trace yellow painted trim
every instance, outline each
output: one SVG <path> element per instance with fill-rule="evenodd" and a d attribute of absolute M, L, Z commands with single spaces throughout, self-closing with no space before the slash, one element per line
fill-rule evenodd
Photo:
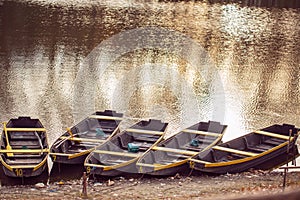
<path fill-rule="evenodd" d="M 255 133 L 268 136 L 273 137 L 274 137 L 281 139 L 288 140 L 291 138 L 288 136 L 282 135 L 274 133 L 263 131 L 258 130 L 258 131 L 253 132 Z"/>
<path fill-rule="evenodd" d="M 126 162 L 111 166 L 107 166 L 103 168 L 105 169 L 102 170 L 106 171 L 114 169 L 117 169 L 128 165 L 132 163 L 137 161 L 138 160 L 138 156 L 137 158 L 134 158 Z"/>
<path fill-rule="evenodd" d="M 188 162 L 189 161 L 193 161 L 195 160 L 190 158 L 193 156 L 194 156 L 210 148 L 216 144 L 222 139 L 223 135 L 223 132 L 222 134 L 218 134 L 218 137 L 209 145 L 201 151 L 197 152 L 195 152 L 195 154 L 189 156 L 192 156 L 189 158 L 187 158 L 178 162 L 174 162 L 169 164 L 164 164 L 154 163 L 152 164 L 142 163 L 138 161 L 142 160 L 145 155 L 139 158 L 136 165 L 139 166 L 144 167 L 142 166 L 149 167 L 153 167 L 155 172 L 156 171 L 167 169 L 181 165 Z M 152 150 L 156 150 L 155 149 L 159 150 L 162 148 L 164 148 L 164 150 L 169 150 L 173 152 L 174 149 L 173 148 L 161 147 L 154 146 L 150 149 Z M 200 161 L 201 163 L 205 162 L 204 164 L 210 162 Z M 193 151 L 188 151 L 182 150 L 185 151 L 185 152 L 189 152 L 191 153 Z M 175 152 L 180 154 L 182 153 L 177 152 Z M 179 150 L 179 151 L 183 151 L 181 150 Z M 196 161 L 198 161 L 197 159 Z"/>
<path fill-rule="evenodd" d="M 1 157 L 0 160 L 3 166 L 7 168 L 8 170 L 13 171 L 13 169 L 26 168 L 33 168 L 33 171 L 35 171 L 43 165 L 44 165 L 47 160 L 47 156 L 43 159 L 42 163 L 41 161 L 38 165 L 15 165 L 11 166 L 13 165 L 8 165 Z"/>
<path fill-rule="evenodd" d="M 200 152 L 202 152 L 207 150 L 218 144 L 218 142 L 220 142 L 223 136 L 223 134 L 220 134 L 218 138 L 217 138 L 209 145 Z"/>
<path fill-rule="evenodd" d="M 44 165 L 47 160 L 48 156 L 45 156 L 44 160 L 34 167 L 33 171 L 36 171 L 37 170 Z"/>
<path fill-rule="evenodd" d="M 140 156 L 142 154 L 136 153 L 120 152 L 109 151 L 103 150 L 94 150 L 93 153 L 103 154 L 116 155 L 127 157 L 130 157 L 135 158 Z"/>
<path fill-rule="evenodd" d="M 95 150 L 96 146 L 94 147 L 81 152 L 72 154 L 56 153 L 50 153 L 50 155 L 64 156 L 68 156 L 68 159 L 73 159 L 77 157 L 79 157 L 86 154 L 90 153 Z M 105 142 L 115 134 L 117 134 L 119 131 L 119 125 L 114 131 L 108 138 L 107 140 L 101 140 L 101 144 Z M 94 140 L 95 139 L 83 138 L 79 138 L 73 137 L 75 138 L 70 138 L 70 140 L 79 141 L 78 139 L 84 139 L 84 141 L 90 140 Z M 62 139 L 67 138 L 69 137 L 64 136 L 59 137 Z M 100 143 L 100 140 L 96 140 L 99 141 Z"/>
<path fill-rule="evenodd" d="M 3 166 L 8 169 L 8 170 L 13 171 L 12 167 L 5 162 L 2 158 L 2 156 L 0 156 L 0 160 Z"/>
<path fill-rule="evenodd" d="M 94 150 L 96 148 L 92 148 L 87 150 L 86 150 L 82 152 L 69 155 L 68 158 L 69 159 L 73 159 L 77 157 L 79 157 L 83 155 L 88 154 Z"/>
<path fill-rule="evenodd" d="M 241 163 L 249 161 L 263 156 L 279 149 L 289 144 L 287 143 L 289 142 L 284 142 L 286 143 L 283 143 L 277 146 L 272 148 L 267 151 L 261 153 L 255 156 L 253 156 L 236 160 L 224 162 L 215 163 L 211 163 L 205 164 L 205 167 L 209 168 L 214 167 L 218 167 L 232 165 Z"/>
<path fill-rule="evenodd" d="M 7 131 L 22 132 L 30 132 L 37 131 L 46 132 L 46 129 L 44 128 L 6 128 Z"/>
<path fill-rule="evenodd" d="M 74 137 L 73 132 L 72 134 L 71 128 L 67 128 L 67 131 L 71 137 Z"/>
<path fill-rule="evenodd" d="M 5 134 L 6 140 L 7 145 L 6 143 L 6 149 L 8 150 L 12 150 L 12 146 L 11 148 L 10 143 L 8 136 L 8 133 L 6 125 L 7 125 L 5 121 L 3 124 L 3 130 Z M 7 155 L 8 157 L 12 157 L 13 155 L 13 153 L 9 152 L 11 153 L 7 153 Z"/>
<path fill-rule="evenodd" d="M 221 135 L 217 133 L 215 133 L 202 131 L 189 129 L 184 129 L 182 132 L 190 133 L 195 134 L 203 135 L 208 136 L 218 137 Z"/>
<path fill-rule="evenodd" d="M 159 132 L 157 133 L 162 133 L 160 137 L 148 150 L 140 154 L 137 153 L 137 156 L 130 160 L 126 162 L 115 165 L 110 166 L 94 164 L 86 163 L 86 160 L 88 160 L 90 156 L 92 156 L 93 153 L 97 153 L 97 151 L 103 151 L 101 150 L 95 150 L 87 157 L 84 163 L 84 166 L 99 167 L 103 168 L 103 172 L 104 171 L 114 170 L 128 165 L 132 163 L 137 161 L 139 158 L 139 157 L 143 155 L 147 152 L 155 145 L 163 139 L 163 134 L 164 136 L 165 132 Z M 132 129 L 135 130 L 140 130 L 138 129 Z M 104 151 L 107 152 L 112 152 L 110 151 Z M 128 152 L 123 152 L 126 153 Z M 154 130 L 153 132 L 155 132 Z"/>
<path fill-rule="evenodd" d="M 234 153 L 247 156 L 256 156 L 259 154 L 250 152 L 234 149 L 220 146 L 214 146 L 213 149 L 221 151 L 225 151 L 227 152 Z"/>
<path fill-rule="evenodd" d="M 142 163 L 138 163 L 135 165 L 139 166 L 144 167 L 142 166 L 147 167 L 153 167 L 164 166 L 162 164 L 156 163 L 152 164 Z"/>
<path fill-rule="evenodd" d="M 73 159 L 77 157 L 79 157 L 83 155 L 88 154 L 94 150 L 94 148 L 92 148 L 81 152 L 72 154 L 62 153 L 50 153 L 50 157 L 51 155 L 60 156 L 64 156 L 69 158 L 67 159 Z"/>
<path fill-rule="evenodd" d="M 86 138 L 70 137 L 65 136 L 61 136 L 60 139 L 63 140 L 67 139 L 68 140 L 72 141 L 85 142 L 91 142 L 102 143 L 106 141 L 107 140 L 96 139 Z"/>
<path fill-rule="evenodd" d="M 13 169 L 17 169 L 21 168 L 25 169 L 32 168 L 32 169 L 36 167 L 36 165 L 15 165 L 10 167 Z"/>
<path fill-rule="evenodd" d="M 0 149 L 0 153 L 40 153 L 49 152 L 49 149 L 14 149 L 10 150 L 4 149 Z"/>
<path fill-rule="evenodd" d="M 155 146 L 151 148 L 154 150 L 169 152 L 188 155 L 190 156 L 193 156 L 199 153 L 199 152 L 192 151 L 179 149 L 165 147 L 161 147 Z"/>
<path fill-rule="evenodd" d="M 106 116 L 104 115 L 90 115 L 89 118 L 98 119 L 111 120 L 120 121 L 124 119 L 121 117 Z"/>
<path fill-rule="evenodd" d="M 146 130 L 138 129 L 132 129 L 130 128 L 125 130 L 128 132 L 137 133 L 147 134 L 158 135 L 163 135 L 164 133 L 165 132 L 157 131 Z"/>
<path fill-rule="evenodd" d="M 108 140 L 115 135 L 120 132 L 120 127 L 119 129 L 120 125 L 118 125 L 114 131 L 112 133 L 107 139 Z"/>
<path fill-rule="evenodd" d="M 84 166 L 88 166 L 97 167 L 103 168 L 103 172 L 104 171 L 114 170 L 128 165 L 136 161 L 139 158 L 134 158 L 126 162 L 115 165 L 107 166 L 109 165 L 103 165 L 95 164 L 85 163 Z"/>
<path fill-rule="evenodd" d="M 153 169 L 156 171 L 166 169 L 178 166 L 183 164 L 187 162 L 188 160 L 189 159 L 184 159 L 186 160 L 183 160 L 179 162 L 175 162 L 170 164 L 157 166 Z"/>
<path fill-rule="evenodd" d="M 135 165 L 149 167 L 154 167 L 154 171 L 157 171 L 172 168 L 183 164 L 188 162 L 189 161 L 195 162 L 198 161 L 199 163 L 208 164 L 209 162 L 197 160 L 189 158 L 187 158 L 183 160 L 178 162 L 174 162 L 169 164 L 161 164 L 157 163 L 151 164 L 141 163 L 138 161 L 139 162 Z M 219 136 L 214 142 L 209 145 L 204 149 L 202 150 L 205 151 L 207 149 L 211 148 L 213 146 L 222 138 L 223 134 L 219 134 Z M 199 151 L 201 152 L 197 152 L 193 155 L 190 156 L 194 156 L 198 154 L 203 151 Z M 156 146 L 152 148 L 153 149 L 157 148 L 156 147 Z M 139 160 L 140 160 L 143 158 L 141 157 Z M 163 146 L 162 148 L 164 148 Z"/>
<path fill-rule="evenodd" d="M 142 167 L 153 167 L 154 169 L 154 171 L 158 171 L 160 170 L 172 168 L 183 164 L 187 162 L 188 160 L 189 159 L 185 159 L 178 162 L 175 162 L 168 164 L 152 163 L 154 164 L 140 163 L 139 162 L 135 165 Z"/>

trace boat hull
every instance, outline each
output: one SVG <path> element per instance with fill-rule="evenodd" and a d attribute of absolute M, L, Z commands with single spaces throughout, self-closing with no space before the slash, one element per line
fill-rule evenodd
<path fill-rule="evenodd" d="M 13 178 L 20 179 L 37 177 L 43 174 L 48 174 L 48 162 L 47 162 L 49 150 L 47 140 L 46 130 L 38 119 L 32 119 L 29 117 L 20 117 L 16 119 L 10 119 L 8 123 L 4 123 L 3 132 L 1 139 L 0 159 L 2 171 L 5 176 Z"/>
<path fill-rule="evenodd" d="M 25 177 L 32 177 L 41 175 L 46 168 L 47 168 L 47 164 L 46 163 L 44 164 L 36 170 L 33 168 L 15 168 L 12 170 L 9 169 L 4 166 L 2 166 L 4 174 L 7 176 L 12 177 L 16 177 L 20 178 Z"/>
<path fill-rule="evenodd" d="M 119 134 L 114 136 L 113 138 L 102 145 L 97 147 L 94 151 L 93 150 L 86 159 L 84 164 L 88 174 L 102 176 L 112 176 L 125 175 L 131 174 L 131 175 L 139 173 L 136 163 L 137 161 L 149 148 L 162 140 L 166 130 L 168 123 L 163 123 L 159 120 L 150 119 L 149 121 L 142 120 Z"/>
<path fill-rule="evenodd" d="M 90 173 L 87 174 L 99 176 L 113 177 L 122 175 L 137 174 L 138 174 L 138 171 L 136 167 L 135 163 L 130 163 L 132 164 L 125 164 L 125 166 L 114 169 L 105 170 L 104 168 L 95 168 L 91 167 L 91 168 L 86 167 L 86 171 Z"/>
<path fill-rule="evenodd" d="M 76 154 L 70 156 L 66 154 L 62 155 L 54 154 L 56 153 L 51 153 L 50 156 L 53 162 L 63 164 L 72 164 L 76 165 L 78 164 L 82 164 L 88 155 L 92 150 L 93 149 L 82 152 L 81 151 L 80 155 L 76 155 Z"/>
<path fill-rule="evenodd" d="M 299 156 L 299 153 L 296 146 L 290 145 L 289 151 L 291 152 L 295 150 L 294 154 L 287 154 L 287 146 L 284 147 L 276 150 L 266 155 L 247 161 L 242 161 L 236 160 L 236 164 L 232 163 L 222 166 L 221 167 L 222 163 L 218 163 L 221 165 L 219 167 L 217 164 L 213 167 L 207 167 L 203 164 L 195 162 L 190 161 L 189 163 L 191 168 L 192 168 L 201 172 L 216 174 L 237 173 L 238 173 L 250 170 L 251 169 L 266 170 L 270 170 L 290 161 L 295 158 Z"/>
<path fill-rule="evenodd" d="M 155 176 L 173 176 L 177 174 L 184 175 L 186 175 L 190 173 L 192 169 L 191 169 L 187 163 L 188 162 L 183 162 L 185 163 L 180 163 L 180 164 L 176 166 L 172 166 L 170 167 L 166 166 L 164 169 L 156 170 L 152 167 L 143 167 L 143 171 L 139 171 L 140 173 L 144 173 L 148 175 Z M 173 164 L 176 165 L 176 163 Z"/>
<path fill-rule="evenodd" d="M 188 162 L 189 158 L 221 142 L 222 137 L 225 130 L 227 126 L 214 121 L 210 121 L 208 122 L 199 122 L 181 131 L 165 140 L 163 140 L 139 158 L 137 165 L 139 169 L 139 173 L 142 173 L 155 176 L 169 176 L 177 174 L 188 174 L 191 170 L 186 163 Z"/>
<path fill-rule="evenodd" d="M 76 165 L 83 164 L 87 156 L 95 147 L 100 145 L 111 138 L 114 135 L 119 133 L 119 124 L 122 119 L 123 114 L 110 110 L 106 110 L 103 112 L 98 112 L 94 113 L 74 126 L 56 140 L 52 146 L 50 150 L 50 156 L 53 162 L 62 165 Z"/>

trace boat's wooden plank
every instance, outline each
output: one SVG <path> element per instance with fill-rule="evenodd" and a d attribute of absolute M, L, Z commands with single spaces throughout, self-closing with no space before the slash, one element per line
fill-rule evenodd
<path fill-rule="evenodd" d="M 133 138 L 137 141 L 140 141 L 153 142 L 153 143 L 157 141 L 158 140 L 160 136 L 154 136 L 152 137 L 148 135 L 147 136 L 141 135 L 137 137 L 135 137 Z"/>
<path fill-rule="evenodd" d="M 182 154 L 178 155 L 173 154 L 175 155 L 167 155 L 170 157 L 176 158 L 178 160 L 183 160 L 191 157 L 190 155 L 186 155 Z"/>
<path fill-rule="evenodd" d="M 90 149 L 85 149 L 77 148 L 75 149 L 68 149 L 66 153 L 69 154 L 73 155 L 76 154 L 88 151 Z"/>
<path fill-rule="evenodd" d="M 25 158 L 40 158 L 44 155 L 38 154 L 19 154 L 15 153 L 13 157 L 14 158 L 18 158 L 16 159 L 22 158 L 20 159 Z"/>
<path fill-rule="evenodd" d="M 158 135 L 163 135 L 164 133 L 165 132 L 157 131 L 148 130 L 138 129 L 134 129 L 130 128 L 125 130 L 128 132 L 137 133 L 145 134 Z"/>
<path fill-rule="evenodd" d="M 155 164 L 142 163 L 138 163 L 135 165 L 145 167 L 156 167 L 161 166 L 161 164 L 153 163 Z"/>
<path fill-rule="evenodd" d="M 191 159 L 188 160 L 191 162 L 204 164 L 211 164 L 211 162 L 209 162 L 201 160 L 191 158 Z"/>
<path fill-rule="evenodd" d="M 60 139 L 65 140 L 75 141 L 82 142 L 89 142 L 102 143 L 106 141 L 107 140 L 97 139 L 87 138 L 79 137 L 81 138 L 77 137 L 61 136 Z"/>
<path fill-rule="evenodd" d="M 257 152 L 261 153 L 267 150 L 264 149 L 250 146 L 249 148 L 248 146 L 248 150 Z"/>
<path fill-rule="evenodd" d="M 35 146 L 40 147 L 40 144 L 38 140 L 11 140 L 10 143 L 10 145 L 15 146 L 15 145 L 18 146 Z"/>
<path fill-rule="evenodd" d="M 286 140 L 281 139 L 277 138 L 271 138 L 269 139 L 264 141 L 263 143 L 275 146 L 277 146 L 285 142 Z"/>
<path fill-rule="evenodd" d="M 155 146 L 151 149 L 156 150 L 168 152 L 182 154 L 188 155 L 192 156 L 198 154 L 196 153 L 200 153 L 196 151 L 191 151 L 179 149 L 165 147 L 161 147 Z"/>
<path fill-rule="evenodd" d="M 6 128 L 7 131 L 22 132 L 32 132 L 37 131 L 46 132 L 46 129 L 44 128 Z"/>
<path fill-rule="evenodd" d="M 33 132 L 25 132 L 27 133 L 21 132 L 10 132 L 10 134 L 9 134 L 11 139 L 15 139 L 28 140 L 36 140 L 38 139 L 35 133 Z"/>
<path fill-rule="evenodd" d="M 49 149 L 13 149 L 9 150 L 5 149 L 0 149 L 0 153 L 38 153 L 45 152 L 49 152 Z"/>
<path fill-rule="evenodd" d="M 219 146 L 214 146 L 213 149 L 221 151 L 224 151 L 237 154 L 248 156 L 254 156 L 258 155 L 258 154 L 250 152 L 239 150 L 225 147 Z"/>
<path fill-rule="evenodd" d="M 153 144 L 152 143 L 142 142 L 130 142 L 136 146 L 138 146 L 140 150 L 146 150 L 150 148 Z"/>
<path fill-rule="evenodd" d="M 268 136 L 282 139 L 287 140 L 291 139 L 289 138 L 291 137 L 287 136 L 275 133 L 263 131 L 257 130 L 259 131 L 255 131 L 254 133 Z"/>
<path fill-rule="evenodd" d="M 231 156 L 228 156 L 227 159 L 230 160 L 242 159 L 248 157 L 248 155 L 243 155 L 235 153 L 232 153 Z"/>
<path fill-rule="evenodd" d="M 271 139 L 269 139 L 262 142 L 269 145 L 277 146 L 285 142 L 283 141 L 279 141 Z"/>
<path fill-rule="evenodd" d="M 54 153 L 52 152 L 48 154 L 58 156 L 64 156 L 68 157 L 73 155 L 74 154 L 64 153 Z M 76 151 L 76 153 L 77 153 L 77 152 Z"/>
<path fill-rule="evenodd" d="M 72 152 L 75 151 L 80 151 L 85 150 L 83 151 L 94 148 L 96 146 L 98 146 L 94 144 L 96 143 L 92 144 L 82 143 L 77 143 L 79 144 L 75 144 L 71 146 L 69 146 L 71 147 L 67 150 Z"/>
<path fill-rule="evenodd" d="M 119 121 L 123 120 L 123 118 L 121 117 L 108 116 L 102 115 L 90 115 L 89 118 L 98 119 L 110 120 Z"/>
<path fill-rule="evenodd" d="M 111 165 L 116 165 L 122 163 L 128 162 L 130 160 L 126 160 L 118 159 L 114 160 L 110 159 L 111 160 L 106 160 L 104 164 Z"/>
<path fill-rule="evenodd" d="M 113 155 L 122 156 L 136 158 L 134 157 L 138 157 L 141 155 L 137 153 L 120 152 L 109 151 L 103 150 L 94 150 L 93 153 L 104 154 Z"/>
<path fill-rule="evenodd" d="M 265 151 L 272 149 L 274 146 L 266 144 L 260 144 L 256 146 L 253 147 L 256 148 L 261 149 Z"/>
<path fill-rule="evenodd" d="M 84 163 L 84 166 L 87 167 L 94 167 L 103 168 L 108 166 L 105 165 L 95 164 L 91 163 Z"/>
<path fill-rule="evenodd" d="M 10 146 L 11 145 L 13 149 L 40 149 L 42 148 L 38 140 L 11 140 L 10 142 Z"/>
<path fill-rule="evenodd" d="M 182 132 L 190 133 L 195 134 L 203 135 L 208 136 L 219 137 L 220 135 L 219 133 L 215 133 L 202 131 L 189 129 L 184 129 Z"/>
<path fill-rule="evenodd" d="M 18 159 L 14 160 L 8 159 L 6 161 L 7 164 L 12 165 L 16 165 L 31 164 L 36 164 L 40 163 L 43 159 L 44 158 L 25 158 L 23 159 Z"/>
<path fill-rule="evenodd" d="M 189 145 L 184 146 L 185 149 L 187 150 L 199 152 L 203 150 L 203 146 L 202 148 L 200 143 L 199 147 L 200 145 L 200 147 L 196 148 L 198 147 L 193 147 Z"/>

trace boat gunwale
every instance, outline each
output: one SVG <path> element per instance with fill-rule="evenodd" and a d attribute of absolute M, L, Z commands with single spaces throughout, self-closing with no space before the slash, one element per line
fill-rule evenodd
<path fill-rule="evenodd" d="M 204 164 L 204 168 L 211 168 L 222 167 L 227 166 L 234 165 L 247 162 L 264 156 L 269 154 L 286 146 L 294 145 L 296 140 L 300 133 L 300 131 L 293 136 L 291 136 L 289 140 L 273 147 L 273 148 L 267 150 L 256 155 L 251 156 L 244 158 L 229 161 L 217 162 L 211 162 L 203 160 L 193 158 L 188 160 L 190 160 L 190 165 L 193 166 L 193 163 L 197 163 Z M 207 162 L 209 163 L 204 163 Z M 249 134 L 251 134 L 250 132 Z"/>

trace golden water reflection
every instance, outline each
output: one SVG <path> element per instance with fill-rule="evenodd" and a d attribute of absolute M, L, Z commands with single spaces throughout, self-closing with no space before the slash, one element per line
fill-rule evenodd
<path fill-rule="evenodd" d="M 169 134 L 200 120 L 208 120 L 219 119 L 228 126 L 225 141 L 253 130 L 275 123 L 291 123 L 300 126 L 299 118 L 300 50 L 300 14 L 298 9 L 261 8 L 257 7 L 242 7 L 236 4 L 210 4 L 203 2 L 182 2 L 178 3 L 125 1 L 121 4 L 108 0 L 96 5 L 83 1 L 78 5 L 73 1 L 48 4 L 43 1 L 4 1 L 0 7 L 0 65 L 2 70 L 0 82 L 0 119 L 4 121 L 20 115 L 28 115 L 40 118 L 49 131 L 51 143 L 67 126 L 72 125 L 85 115 L 82 111 L 89 105 L 83 104 L 78 107 L 74 107 L 76 101 L 80 101 L 80 95 L 76 96 L 74 92 L 74 84 L 78 77 L 83 61 L 92 50 L 103 41 L 120 32 L 146 26 L 162 27 L 180 32 L 200 44 L 208 53 L 219 75 L 223 93 L 217 92 L 203 80 L 203 71 L 195 70 L 198 66 L 193 66 L 182 58 L 169 52 L 148 49 L 126 53 L 113 62 L 99 79 L 93 91 L 84 90 L 87 94 L 94 93 L 96 97 L 90 100 L 96 110 L 115 109 L 125 112 L 127 116 L 143 118 L 153 117 L 169 121 L 171 126 Z M 216 103 L 212 98 L 223 98 L 225 96 L 224 105 Z M 82 82 L 90 80 L 87 76 Z M 224 112 L 224 116 L 215 116 Z M 174 37 L 172 42 L 178 42 Z"/>

